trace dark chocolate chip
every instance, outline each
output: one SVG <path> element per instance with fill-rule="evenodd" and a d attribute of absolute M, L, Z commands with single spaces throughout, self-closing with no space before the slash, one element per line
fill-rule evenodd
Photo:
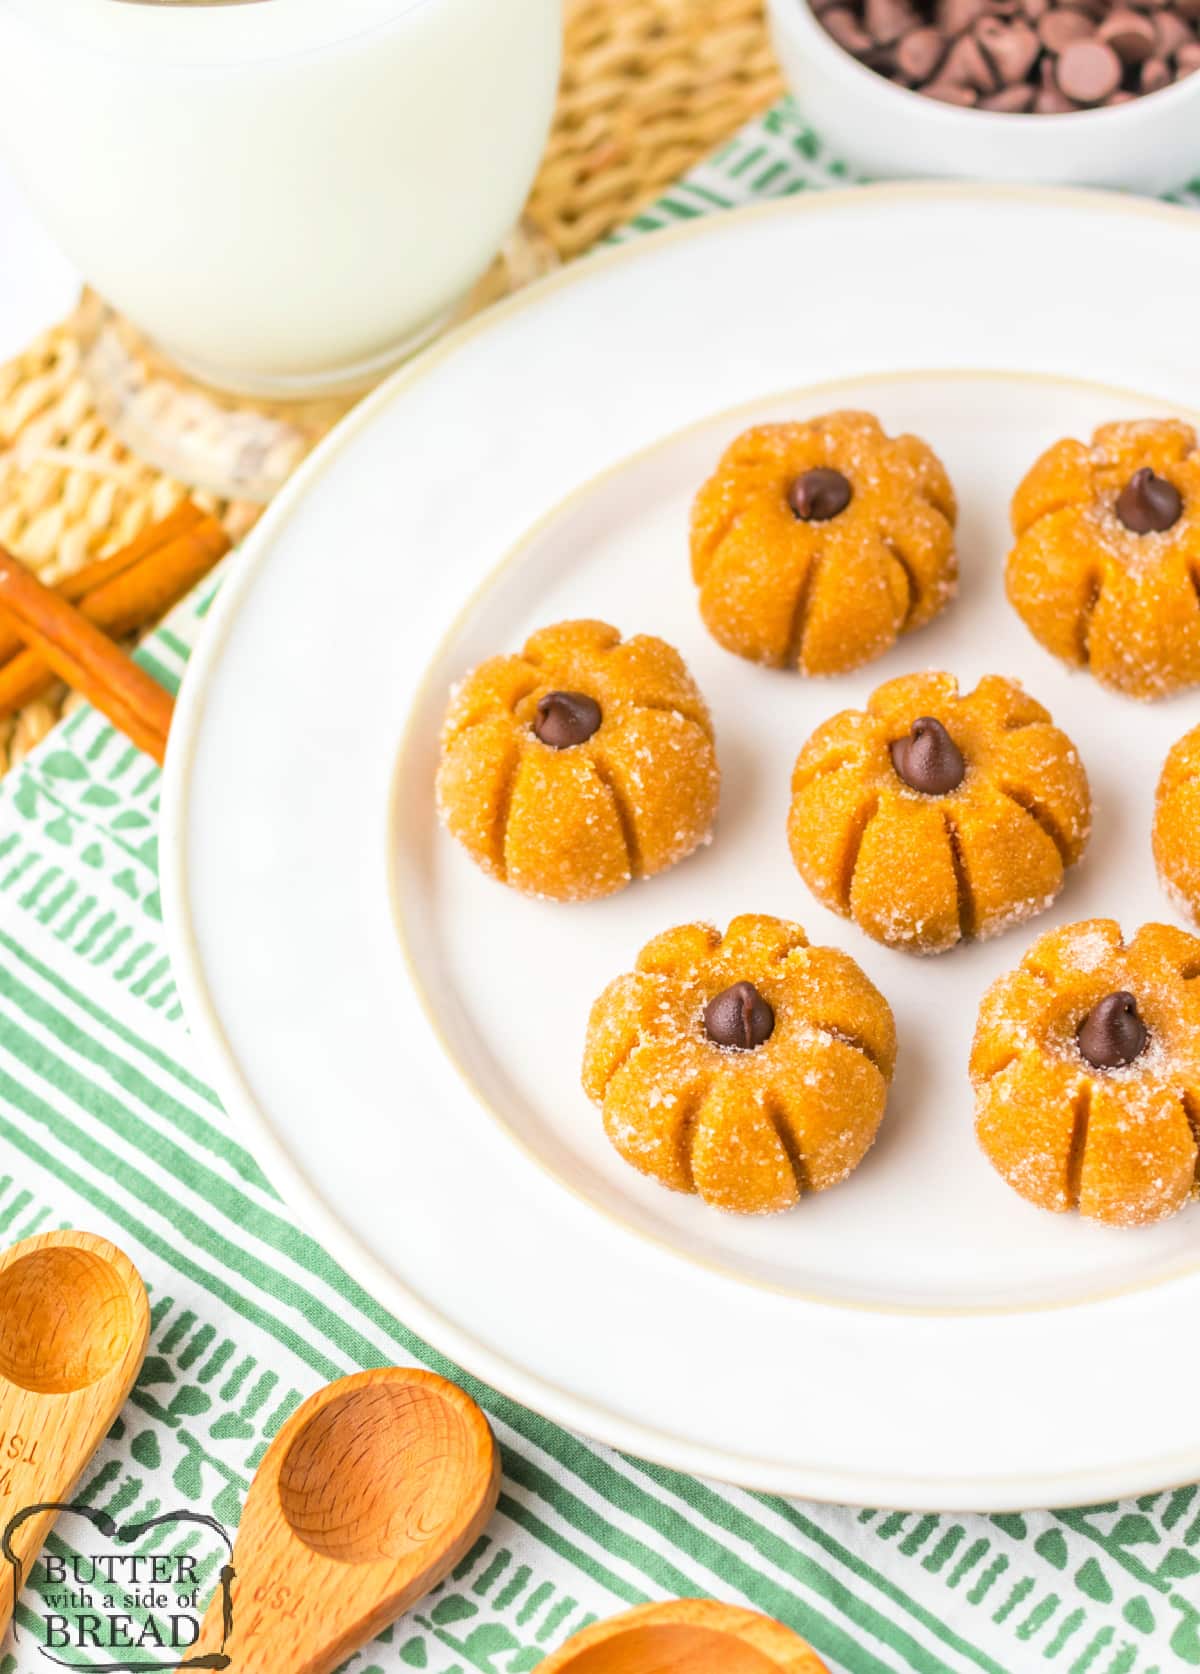
<path fill-rule="evenodd" d="M 803 473 L 792 482 L 787 495 L 788 503 L 796 518 L 806 521 L 826 521 L 832 519 L 845 509 L 852 497 L 852 487 L 849 481 L 840 471 L 831 468 L 817 467 Z"/>
<path fill-rule="evenodd" d="M 1147 16 L 1126 8 L 1119 8 L 1100 24 L 1098 38 L 1113 48 L 1124 65 L 1136 65 L 1151 57 L 1156 50 L 1157 32 L 1155 24 Z"/>
<path fill-rule="evenodd" d="M 704 1019 L 707 1037 L 717 1045 L 740 1050 L 752 1050 L 765 1042 L 774 1031 L 775 1017 L 773 1009 L 752 983 L 743 979 L 717 994 L 705 1008 Z"/>
<path fill-rule="evenodd" d="M 1069 10 L 1052 9 L 1043 15 L 1038 24 L 1038 33 L 1043 46 L 1052 54 L 1060 54 L 1074 41 L 1091 37 L 1095 31 L 1092 22 L 1081 12 Z"/>
<path fill-rule="evenodd" d="M 955 36 L 966 31 L 986 12 L 985 0 L 936 0 L 935 11 L 935 23 L 946 35 Z"/>
<path fill-rule="evenodd" d="M 1005 113 L 1026 113 L 1032 109 L 1035 97 L 1034 87 L 1027 85 L 1008 86 L 980 101 L 980 108 Z"/>
<path fill-rule="evenodd" d="M 1056 74 L 1058 85 L 1065 95 L 1081 104 L 1092 105 L 1100 103 L 1120 86 L 1122 71 L 1121 60 L 1112 47 L 1096 39 L 1081 39 L 1070 42 L 1061 53 L 1057 61 Z"/>
<path fill-rule="evenodd" d="M 973 89 L 940 75 L 920 88 L 922 95 L 944 103 L 965 108 L 975 106 L 978 102 L 978 93 Z"/>
<path fill-rule="evenodd" d="M 1055 87 L 1044 87 L 1035 94 L 1034 111 L 1038 114 L 1062 114 L 1072 112 L 1080 108 Z"/>
<path fill-rule="evenodd" d="M 589 739 L 600 727 L 602 715 L 599 705 L 587 694 L 569 691 L 553 691 L 544 695 L 538 703 L 533 728 L 535 735 L 545 744 L 557 750 L 573 747 Z"/>
<path fill-rule="evenodd" d="M 1181 47 L 1194 40 L 1190 26 L 1175 12 L 1160 11 L 1154 14 L 1150 20 L 1155 33 L 1154 56 L 1161 59 L 1168 59 Z"/>
<path fill-rule="evenodd" d="M 1007 90 L 1025 82 L 1039 55 L 1041 44 L 1035 31 L 1026 23 L 1019 21 L 1006 23 L 994 17 L 982 19 L 976 27 L 976 38 L 996 72 L 1003 89 Z"/>
<path fill-rule="evenodd" d="M 1135 472 L 1118 496 L 1115 505 L 1117 516 L 1127 529 L 1138 534 L 1167 531 L 1178 521 L 1183 509 L 1182 497 L 1172 483 L 1157 475 L 1149 466 Z"/>
<path fill-rule="evenodd" d="M 966 35 L 955 41 L 948 54 L 942 68 L 941 77 L 948 82 L 969 88 L 981 95 L 997 90 L 998 79 L 991 64 L 973 35 Z"/>
<path fill-rule="evenodd" d="M 821 21 L 828 33 L 847 51 L 856 56 L 868 51 L 872 45 L 871 37 L 863 27 L 860 21 L 848 7 L 838 4 L 822 14 Z"/>
<path fill-rule="evenodd" d="M 891 743 L 891 756 L 897 774 L 912 789 L 931 796 L 942 796 L 956 790 L 962 782 L 966 772 L 966 764 L 961 752 L 943 725 L 933 717 L 921 717 L 914 722 L 910 734 Z"/>
<path fill-rule="evenodd" d="M 891 46 L 900 40 L 904 35 L 917 27 L 920 21 L 907 0 L 865 0 L 865 18 L 866 26 L 874 41 L 882 46 Z"/>
<path fill-rule="evenodd" d="M 913 30 L 900 41 L 896 49 L 896 61 L 898 69 L 905 77 L 914 82 L 925 82 L 935 74 L 945 55 L 946 40 L 938 29 L 928 26 Z"/>
<path fill-rule="evenodd" d="M 1149 1042 L 1149 1033 L 1138 1012 L 1135 996 L 1126 991 L 1117 991 L 1103 998 L 1093 1007 L 1079 1028 L 1077 1040 L 1080 1053 L 1092 1067 L 1100 1070 L 1121 1068 L 1131 1064 L 1142 1054 Z"/>

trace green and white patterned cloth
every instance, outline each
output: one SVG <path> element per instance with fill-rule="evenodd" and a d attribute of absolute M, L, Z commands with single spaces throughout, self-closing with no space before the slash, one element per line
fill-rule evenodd
<path fill-rule="evenodd" d="M 1200 1667 L 1200 1486 L 1080 1510 L 969 1517 L 849 1510 L 775 1499 L 696 1481 L 589 1444 L 463 1377 L 363 1292 L 301 1231 L 232 1134 L 215 1096 L 198 1074 L 164 946 L 156 871 L 159 773 L 93 712 L 79 711 L 0 787 L 0 1230 L 8 1241 L 56 1226 L 83 1226 L 111 1236 L 138 1264 L 152 1298 L 150 1354 L 126 1410 L 85 1475 L 81 1497 L 126 1522 L 185 1505 L 235 1527 L 249 1481 L 273 1433 L 308 1393 L 347 1370 L 419 1361 L 463 1382 L 488 1410 L 504 1452 L 505 1476 L 498 1512 L 483 1540 L 441 1589 L 355 1660 L 365 1674 L 409 1668 L 440 1674 L 521 1674 L 582 1625 L 646 1599 L 704 1594 L 748 1603 L 781 1618 L 811 1640 L 837 1674 L 1022 1674 L 1039 1667 L 1065 1674 L 1160 1674 Z M 846 175 L 785 102 L 675 187 L 633 232 L 743 201 L 844 181 Z M 174 690 L 214 589 L 211 585 L 156 634 L 142 654 L 153 673 Z M 28 1587 L 18 1610 L 21 1639 L 0 1658 L 0 1674 L 44 1666 L 38 1643 L 44 1602 Z M 51 1551 L 68 1554 L 87 1528 L 77 1519 L 52 1536 Z M 1164 1398 L 1197 1402 L 1197 1391 L 1164 1388 Z M 217 1554 L 200 1571 L 213 1584 Z M 81 1666 L 108 1659 L 80 1651 Z M 1184 196 L 1200 203 L 1200 180 Z"/>

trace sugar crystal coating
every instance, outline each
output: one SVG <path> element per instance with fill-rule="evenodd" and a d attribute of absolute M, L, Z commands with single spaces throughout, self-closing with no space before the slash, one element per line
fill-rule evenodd
<path fill-rule="evenodd" d="M 492 657 L 467 676 L 453 692 L 442 733 L 436 797 L 443 824 L 486 872 L 525 893 L 567 902 L 611 895 L 635 878 L 652 876 L 681 860 L 708 838 L 718 803 L 719 777 L 709 710 L 677 650 L 645 634 L 624 641 L 616 629 L 600 621 L 563 622 L 533 634 L 519 655 Z M 536 730 L 548 696 L 556 719 L 568 697 L 575 711 L 590 702 L 586 726 L 556 729 L 545 743 Z"/>
<path fill-rule="evenodd" d="M 852 959 L 836 949 L 810 947 L 800 926 L 766 915 L 741 915 L 722 934 L 709 924 L 690 923 L 662 933 L 643 948 L 634 969 L 611 982 L 592 1007 L 583 1062 L 583 1087 L 602 1112 L 605 1132 L 618 1153 L 634 1167 L 676 1191 L 695 1194 L 716 1207 L 738 1213 L 768 1213 L 790 1208 L 803 1194 L 826 1189 L 847 1177 L 868 1151 L 882 1118 L 896 1057 L 895 1025 L 887 1002 Z M 713 1041 L 705 1027 L 705 1013 L 714 998 L 740 983 L 749 983 L 772 1010 L 772 1030 L 752 1050 Z"/>
<path fill-rule="evenodd" d="M 1127 944 L 1112 920 L 1091 920 L 1049 932 L 1034 943 L 1016 969 L 991 986 L 980 1008 L 970 1067 L 976 1094 L 976 1136 L 993 1166 L 1019 1194 L 1040 1207 L 1061 1212 L 1076 1209 L 1087 1217 L 1120 1227 L 1151 1224 L 1177 1212 L 1196 1193 L 1200 1142 L 1200 939 L 1170 925 L 1145 924 Z M 1147 1033 L 1144 1046 L 1128 1063 L 1112 1067 L 1094 1067 L 1080 1049 L 1080 1029 L 1102 1004 L 1130 996 Z"/>
<path fill-rule="evenodd" d="M 1200 453 L 1194 428 L 1178 419 L 1117 422 L 1097 428 L 1089 445 L 1071 438 L 1054 444 L 1033 465 L 1013 496 L 1012 523 L 1016 540 L 1006 564 L 1009 599 L 1041 645 L 1071 667 L 1086 668 L 1104 685 L 1140 700 L 1154 700 L 1200 683 Z"/>
<path fill-rule="evenodd" d="M 1042 707 L 1014 681 L 990 675 L 964 696 L 950 674 L 930 673 L 900 677 L 876 689 L 865 711 L 845 710 L 819 727 L 800 751 L 793 774 L 788 838 L 795 865 L 818 899 L 880 941 L 916 953 L 941 953 L 965 939 L 992 936 L 1047 908 L 1062 888 L 1066 869 L 1081 858 L 1090 832 L 1091 800 L 1086 773 L 1075 748 Z M 925 794 L 901 774 L 896 747 L 934 718 L 966 768 L 926 780 L 936 794 Z"/>
<path fill-rule="evenodd" d="M 691 518 L 691 560 L 703 621 L 719 644 L 749 660 L 814 676 L 842 673 L 883 654 L 903 634 L 930 622 L 953 597 L 958 576 L 954 545 L 955 497 L 941 462 L 923 441 L 908 435 L 888 437 L 872 414 L 842 410 L 808 422 L 761 425 L 736 438 L 696 497 Z M 801 516 L 796 513 L 797 483 L 828 480 L 833 474 L 846 480 L 850 493 L 835 512 L 826 487 L 819 497 L 822 516 Z"/>

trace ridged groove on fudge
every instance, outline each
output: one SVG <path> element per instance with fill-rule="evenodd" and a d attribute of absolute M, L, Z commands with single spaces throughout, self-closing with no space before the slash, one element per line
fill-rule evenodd
<path fill-rule="evenodd" d="M 704 622 L 721 645 L 751 660 L 816 675 L 842 672 L 883 653 L 902 634 L 931 620 L 954 594 L 957 577 L 953 530 L 957 512 L 954 494 L 942 465 L 925 443 L 912 436 L 888 437 L 872 414 L 844 410 L 808 422 L 756 426 L 735 439 L 695 498 L 691 527 L 692 569 Z M 844 510 L 826 521 L 797 519 L 787 501 L 790 484 L 808 469 L 834 467 L 851 481 L 852 498 Z"/>
<path fill-rule="evenodd" d="M 1172 926 L 1147 924 L 1126 944 L 1117 922 L 1098 918 L 1051 931 L 1034 943 L 1018 966 L 991 987 L 981 1005 L 969 1069 L 976 1092 L 976 1133 L 987 1156 L 1012 1187 L 1037 1206 L 1061 1212 L 1073 1210 L 1115 1226 L 1145 1225 L 1172 1215 L 1200 1188 L 1200 939 Z M 1078 1030 L 1094 1006 L 1107 995 L 1125 990 L 1132 993 L 1150 1034 L 1149 1046 L 1131 1064 L 1112 1070 L 1094 1070 L 1078 1049 Z"/>
<path fill-rule="evenodd" d="M 959 934 L 962 939 L 969 939 L 976 935 L 980 920 L 964 853 L 962 836 L 956 823 L 949 814 L 943 813 L 943 820 L 955 882 L 955 889 Z"/>
<path fill-rule="evenodd" d="M 1008 558 L 1006 576 L 1009 599 L 1044 648 L 1071 666 L 1088 668 L 1104 684 L 1138 699 L 1151 700 L 1200 682 L 1200 453 L 1194 428 L 1178 419 L 1117 422 L 1097 428 L 1090 445 L 1071 438 L 1052 445 L 1034 464 L 1014 494 L 1011 519 L 1016 540 Z M 1148 468 L 1171 484 L 1183 498 L 1179 521 L 1166 531 L 1136 534 L 1116 515 L 1116 500 L 1136 471 Z"/>
<path fill-rule="evenodd" d="M 611 795 L 615 815 L 620 829 L 631 877 L 644 875 L 645 868 L 638 836 L 636 815 L 619 773 L 610 761 L 601 747 L 593 751 L 591 763 L 593 771 Z"/>
<path fill-rule="evenodd" d="M 720 784 L 709 710 L 677 650 L 651 635 L 622 640 L 618 630 L 603 622 L 584 620 L 555 624 L 532 635 L 520 654 L 491 658 L 472 671 L 454 690 L 444 724 L 437 793 L 441 818 L 486 872 L 524 891 L 564 901 L 610 894 L 636 877 L 649 876 L 685 857 L 708 836 L 716 809 Z M 532 729 L 540 699 L 553 690 L 577 690 L 592 697 L 602 709 L 599 729 L 580 744 L 559 751 L 543 743 Z"/>
<path fill-rule="evenodd" d="M 884 543 L 893 560 L 904 578 L 908 595 L 908 601 L 899 628 L 901 634 L 921 624 L 914 620 L 923 596 L 923 591 L 916 572 L 912 564 L 892 537 L 884 536 Z"/>
<path fill-rule="evenodd" d="M 1069 1203 L 1074 1207 L 1078 1207 L 1080 1200 L 1091 1110 L 1092 1090 L 1090 1082 L 1085 1081 L 1074 1094 L 1071 1110 L 1071 1131 L 1066 1166 L 1066 1193 Z"/>
<path fill-rule="evenodd" d="M 845 831 L 845 849 L 835 878 L 836 888 L 835 899 L 844 913 L 850 913 L 855 879 L 866 835 L 879 813 L 880 799 L 877 794 L 869 793 L 864 796 L 855 788 L 861 800 Z"/>
<path fill-rule="evenodd" d="M 1169 752 L 1158 784 L 1153 829 L 1153 853 L 1161 882 L 1173 903 L 1195 922 L 1200 923 L 1200 726 L 1180 739 Z"/>
<path fill-rule="evenodd" d="M 869 1148 L 882 1116 L 897 1053 L 894 1020 L 886 1001 L 852 959 L 837 949 L 811 947 L 800 926 L 765 915 L 741 915 L 722 934 L 712 925 L 695 923 L 667 930 L 644 947 L 633 970 L 611 981 L 592 1008 L 583 1063 L 583 1088 L 602 1111 L 606 1134 L 624 1160 L 673 1189 L 697 1194 L 715 1206 L 735 1212 L 774 1213 L 845 1178 Z M 775 1011 L 775 1027 L 766 1041 L 751 1051 L 716 1046 L 704 1030 L 704 1009 L 713 996 L 740 980 L 751 981 Z"/>
<path fill-rule="evenodd" d="M 1032 791 L 1023 785 L 1000 783 L 997 787 L 1001 794 L 1013 802 L 1042 828 L 1058 850 L 1064 869 L 1071 864 L 1075 848 L 1070 831 L 1063 829 L 1052 806 L 1038 794 L 1035 787 Z"/>
<path fill-rule="evenodd" d="M 943 952 L 967 937 L 992 935 L 1048 906 L 1085 849 L 1090 830 L 1091 802 L 1087 776 L 1075 748 L 1041 705 L 1012 680 L 987 675 L 972 692 L 961 696 L 953 675 L 933 672 L 900 677 L 876 689 L 865 711 L 845 711 L 822 724 L 802 748 L 793 771 L 788 836 L 795 865 L 818 899 L 881 941 L 918 952 Z M 925 714 L 940 720 L 968 761 L 962 785 L 943 796 L 926 796 L 903 783 L 895 769 L 890 747 Z"/>

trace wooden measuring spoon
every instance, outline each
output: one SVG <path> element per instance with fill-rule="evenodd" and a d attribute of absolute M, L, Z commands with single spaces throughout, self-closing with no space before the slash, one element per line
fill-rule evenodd
<path fill-rule="evenodd" d="M 468 1395 L 437 1375 L 416 1369 L 386 1368 L 353 1374 L 321 1389 L 298 1409 L 275 1436 L 251 1484 L 234 1548 L 230 1611 L 219 1587 L 186 1661 L 225 1652 L 231 1674 L 326 1674 L 434 1587 L 470 1549 L 493 1512 L 499 1494 L 500 1458 L 486 1418 Z"/>
<path fill-rule="evenodd" d="M 138 1272 L 119 1248 L 97 1235 L 71 1230 L 39 1234 L 19 1242 L 0 1256 L 0 1525 L 9 1562 L 0 1562 L 0 1639 L 7 1629 L 19 1588 L 65 1500 L 129 1394 L 145 1356 L 149 1326 L 148 1300 Z"/>
<path fill-rule="evenodd" d="M 826 1666 L 803 1639 L 771 1617 L 713 1600 L 697 1599 L 644 1605 L 585 1629 L 539 1665 L 538 1674 L 829 1674 Z"/>

